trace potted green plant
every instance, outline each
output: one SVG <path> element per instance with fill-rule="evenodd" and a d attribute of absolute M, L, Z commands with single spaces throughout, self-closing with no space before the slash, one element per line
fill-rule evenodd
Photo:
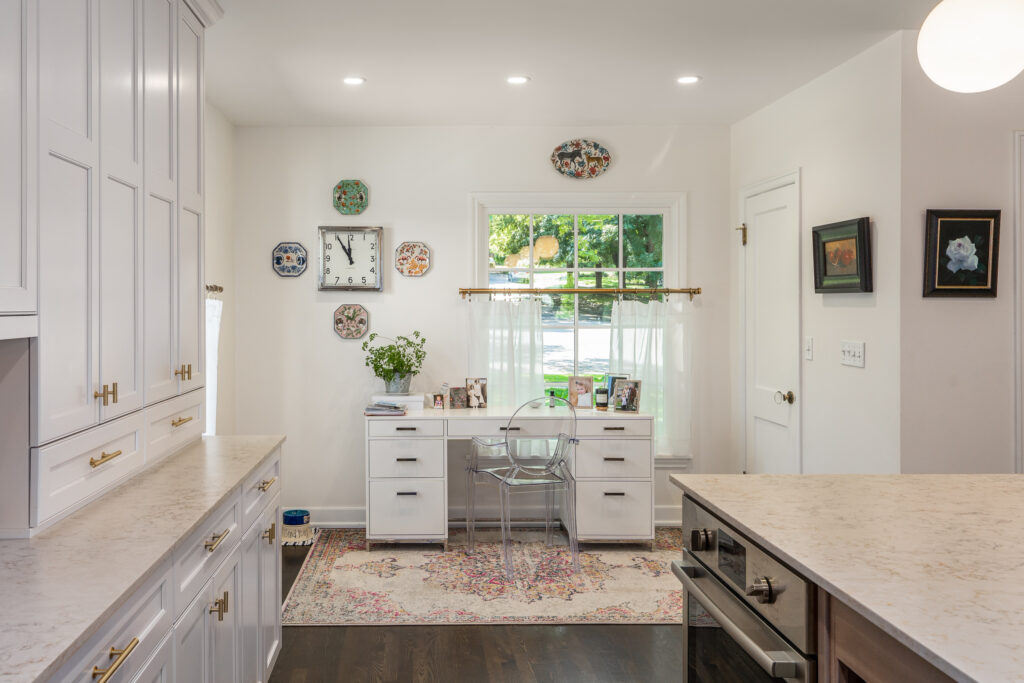
<path fill-rule="evenodd" d="M 365 365 L 373 369 L 375 376 L 384 380 L 387 393 L 404 394 L 409 392 L 412 377 L 420 372 L 426 354 L 424 348 L 426 340 L 419 331 L 414 331 L 411 337 L 399 336 L 394 339 L 382 337 L 392 343 L 374 346 L 372 344 L 379 335 L 372 332 L 362 346 L 362 350 L 367 352 Z"/>

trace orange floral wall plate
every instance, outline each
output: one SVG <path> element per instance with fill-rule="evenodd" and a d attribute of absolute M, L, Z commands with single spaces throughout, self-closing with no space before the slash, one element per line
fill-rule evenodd
<path fill-rule="evenodd" d="M 403 242 L 397 248 L 395 254 L 395 267 L 398 272 L 407 277 L 419 277 L 425 274 L 430 266 L 430 249 L 422 242 Z"/>

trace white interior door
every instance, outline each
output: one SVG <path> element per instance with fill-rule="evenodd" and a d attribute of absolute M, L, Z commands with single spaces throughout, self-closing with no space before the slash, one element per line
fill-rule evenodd
<path fill-rule="evenodd" d="M 744 249 L 745 373 L 746 419 L 745 471 L 749 473 L 799 473 L 801 469 L 800 446 L 800 241 L 797 182 L 795 176 L 776 184 L 747 191 L 741 198 L 744 222 L 747 228 L 747 244 Z"/>

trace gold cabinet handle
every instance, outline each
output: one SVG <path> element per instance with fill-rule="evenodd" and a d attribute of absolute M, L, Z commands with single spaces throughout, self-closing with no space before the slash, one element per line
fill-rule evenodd
<path fill-rule="evenodd" d="M 102 391 L 94 391 L 94 398 L 102 398 L 102 406 L 108 406 L 108 401 L 110 394 L 107 384 L 102 384 Z"/>
<path fill-rule="evenodd" d="M 187 416 L 189 417 L 177 418 L 171 422 L 172 427 L 178 427 L 191 421 L 194 418 L 191 416 Z"/>
<path fill-rule="evenodd" d="M 108 461 L 114 459 L 122 454 L 122 450 L 120 449 L 111 453 L 101 452 L 101 458 L 90 458 L 89 463 L 92 468 L 96 468 Z"/>
<path fill-rule="evenodd" d="M 222 542 L 230 533 L 230 529 L 226 529 L 221 533 L 212 535 L 210 539 L 204 542 L 204 547 L 212 554 Z"/>
<path fill-rule="evenodd" d="M 265 492 L 276 482 L 277 478 L 278 477 L 274 477 L 268 480 L 262 480 L 258 487 L 257 487 L 260 491 Z"/>
<path fill-rule="evenodd" d="M 262 533 L 262 538 L 267 539 L 269 545 L 273 545 L 275 540 L 276 532 L 276 522 L 273 522 L 267 530 Z"/>
<path fill-rule="evenodd" d="M 94 666 L 92 672 L 92 678 L 101 677 L 97 683 L 107 683 L 113 675 L 121 666 L 126 660 L 139 643 L 139 639 L 135 636 L 124 649 L 110 648 L 109 653 L 110 658 L 117 658 L 108 668 L 104 669 Z"/>
<path fill-rule="evenodd" d="M 217 613 L 218 617 L 218 621 L 223 621 L 224 617 L 224 614 L 228 613 L 229 595 L 228 591 L 225 591 L 222 598 L 215 599 L 214 605 L 209 608 L 209 614 Z"/>
<path fill-rule="evenodd" d="M 182 364 L 180 369 L 174 371 L 175 376 L 179 376 L 183 380 L 192 380 L 192 364 Z"/>
<path fill-rule="evenodd" d="M 187 378 L 188 380 L 192 380 L 192 365 L 188 363 L 187 368 Z"/>
<path fill-rule="evenodd" d="M 187 372 L 185 364 L 182 364 L 180 368 L 174 371 L 174 376 L 180 376 L 181 380 L 185 380 Z"/>
<path fill-rule="evenodd" d="M 111 397 L 112 403 L 117 404 L 118 402 L 118 383 L 113 381 L 112 385 L 112 395 Z"/>

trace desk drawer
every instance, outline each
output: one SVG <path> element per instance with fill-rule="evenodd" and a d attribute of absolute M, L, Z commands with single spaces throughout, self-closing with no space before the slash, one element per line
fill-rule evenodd
<path fill-rule="evenodd" d="M 605 436 L 610 437 L 633 436 L 640 436 L 649 437 L 651 433 L 651 420 L 644 418 L 614 418 L 610 417 L 606 419 L 581 419 L 577 421 L 577 436 L 581 437 L 588 436 Z"/>
<path fill-rule="evenodd" d="M 444 441 L 440 439 L 391 439 L 369 441 L 369 477 L 374 478 L 439 478 L 444 476 Z"/>
<path fill-rule="evenodd" d="M 582 539 L 618 539 L 633 538 L 648 539 L 653 538 L 652 507 L 652 487 L 650 482 L 622 481 L 578 481 L 576 487 L 577 513 L 578 518 L 577 527 L 578 536 Z"/>
<path fill-rule="evenodd" d="M 385 539 L 400 539 L 404 537 L 427 537 L 437 539 L 446 537 L 445 483 L 444 479 L 383 479 L 369 481 L 368 522 L 368 536 Z"/>
<path fill-rule="evenodd" d="M 242 533 L 241 497 L 236 486 L 229 498 L 203 519 L 196 530 L 173 550 L 175 600 L 176 616 L 180 614 L 192 601 L 220 563 L 239 543 Z"/>
<path fill-rule="evenodd" d="M 453 437 L 462 437 L 469 438 L 473 436 L 488 437 L 504 437 L 509 423 L 508 419 L 471 419 L 453 419 L 448 421 L 448 436 Z M 524 436 L 553 436 L 558 424 L 562 424 L 562 420 L 526 419 L 520 419 L 513 427 L 513 435 Z"/>
<path fill-rule="evenodd" d="M 260 515 L 268 502 L 281 491 L 281 466 L 280 449 L 277 449 L 260 468 L 243 483 L 242 490 L 242 530 L 247 529 Z"/>
<path fill-rule="evenodd" d="M 31 505 L 31 522 L 34 527 L 74 507 L 129 476 L 143 466 L 144 424 L 143 412 L 135 413 L 43 447 L 31 449 L 32 488 Z"/>
<path fill-rule="evenodd" d="M 427 420 L 396 418 L 390 419 L 372 419 L 368 421 L 368 433 L 370 438 L 391 437 L 409 437 L 444 436 L 444 423 L 441 419 L 433 420 Z"/>
<path fill-rule="evenodd" d="M 651 441 L 640 439 L 580 439 L 575 449 L 574 476 L 580 479 L 592 478 L 603 479 L 651 479 Z"/>
<path fill-rule="evenodd" d="M 205 391 L 200 389 L 160 403 L 149 406 L 145 410 L 147 447 L 146 452 L 147 463 L 153 463 L 201 436 L 204 428 L 205 416 Z"/>
<path fill-rule="evenodd" d="M 111 681 L 122 682 L 131 681 L 147 662 L 171 630 L 173 621 L 171 564 L 168 558 L 145 584 L 129 597 L 121 608 L 101 626 L 98 632 L 81 647 L 50 681 L 57 683 L 85 683 L 95 681 L 97 677 L 93 675 L 93 668 L 108 669 L 117 659 L 110 656 L 110 648 L 125 649 L 137 638 L 138 642 L 112 676 Z"/>

